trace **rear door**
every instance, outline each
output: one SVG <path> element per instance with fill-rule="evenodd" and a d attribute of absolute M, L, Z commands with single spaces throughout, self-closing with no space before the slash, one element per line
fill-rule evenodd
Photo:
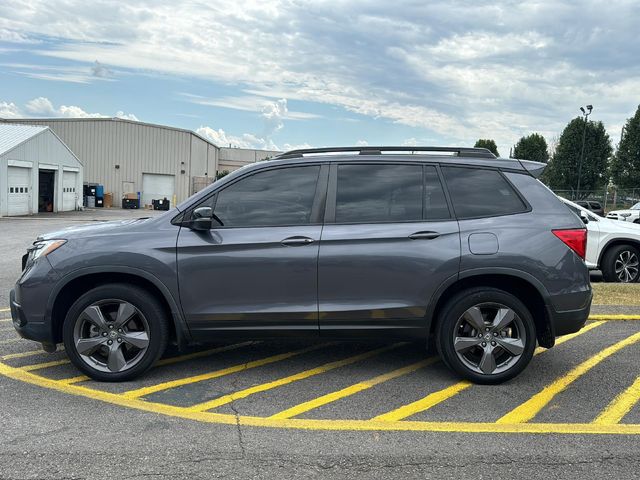
<path fill-rule="evenodd" d="M 353 333 L 372 330 L 411 334 L 424 334 L 426 308 L 436 289 L 446 280 L 456 275 L 458 271 L 460 248 L 458 224 L 451 214 L 436 166 L 413 163 L 333 163 L 330 176 L 325 224 L 320 245 L 318 276 L 318 290 L 321 333 L 326 335 Z"/>

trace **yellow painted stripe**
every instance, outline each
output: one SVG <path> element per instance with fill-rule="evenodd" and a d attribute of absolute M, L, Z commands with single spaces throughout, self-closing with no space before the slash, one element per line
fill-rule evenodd
<path fill-rule="evenodd" d="M 310 352 L 331 345 L 326 343 L 316 345 L 299 350 L 288 352 L 249 362 L 240 364 L 215 371 L 162 383 L 129 391 L 123 393 L 124 396 L 130 398 L 137 398 L 161 391 L 186 385 L 216 378 L 235 373 L 285 360 L 295 356 Z"/>
<path fill-rule="evenodd" d="M 624 417 L 640 400 L 640 375 L 631 386 L 613 400 L 593 422 L 597 424 L 618 424 Z"/>
<path fill-rule="evenodd" d="M 10 311 L 10 308 L 0 308 L 0 312 L 6 312 Z"/>
<path fill-rule="evenodd" d="M 210 356 L 214 354 L 229 351 L 260 342 L 247 341 L 241 343 L 219 347 L 207 350 L 184 355 L 180 356 L 165 358 L 156 363 L 154 367 L 169 365 L 185 361 Z M 90 380 L 89 376 L 82 375 L 59 380 L 67 384 L 77 383 Z"/>
<path fill-rule="evenodd" d="M 605 320 L 609 321 L 620 320 L 640 320 L 640 314 L 625 315 L 623 314 L 593 314 L 588 317 L 589 320 Z"/>
<path fill-rule="evenodd" d="M 398 343 L 373 350 L 341 360 L 328 363 L 318 367 L 301 372 L 270 382 L 258 385 L 226 395 L 224 395 L 215 399 L 188 407 L 189 411 L 206 411 L 232 402 L 239 399 L 245 398 L 251 395 L 269 390 L 311 377 L 317 375 L 376 356 L 382 353 L 399 347 L 407 343 Z"/>
<path fill-rule="evenodd" d="M 436 362 L 438 359 L 434 357 L 423 360 L 412 364 L 355 384 L 337 391 L 332 392 L 309 401 L 299 404 L 275 414 L 269 418 L 282 419 L 291 418 L 319 407 L 366 390 L 382 383 L 416 371 Z"/>
<path fill-rule="evenodd" d="M 71 362 L 67 359 L 52 361 L 48 362 L 18 367 L 26 371 L 33 371 L 53 367 L 68 364 Z"/>
<path fill-rule="evenodd" d="M 0 323 L 8 323 L 12 321 L 10 318 L 6 318 L 8 319 L 0 319 Z"/>
<path fill-rule="evenodd" d="M 421 399 L 388 412 L 375 417 L 373 420 L 382 421 L 398 421 L 427 410 L 438 404 L 447 400 L 470 387 L 472 384 L 467 381 L 461 381 L 446 388 L 432 393 Z M 578 332 L 558 338 L 555 345 L 559 345 L 591 330 L 605 323 L 601 321 L 591 323 L 586 325 Z M 534 353 L 536 355 L 548 350 L 539 346 Z"/>
<path fill-rule="evenodd" d="M 30 384 L 64 393 L 146 412 L 195 421 L 233 426 L 237 425 L 259 427 L 333 431 L 406 431 L 439 432 L 484 433 L 578 434 L 636 435 L 640 435 L 640 424 L 623 424 L 607 425 L 590 423 L 586 424 L 561 424 L 539 423 L 507 424 L 463 422 L 417 422 L 413 421 L 393 422 L 376 422 L 369 420 L 324 420 L 302 419 L 276 419 L 207 412 L 194 412 L 184 408 L 125 397 L 121 395 L 74 385 L 70 385 L 43 377 L 0 363 L 0 375 Z"/>
<path fill-rule="evenodd" d="M 440 403 L 456 395 L 472 385 L 469 381 L 462 381 L 446 388 L 432 393 L 417 401 L 373 418 L 372 421 L 398 421 L 423 411 L 427 410 Z"/>
<path fill-rule="evenodd" d="M 39 355 L 50 355 L 42 349 L 37 349 L 39 350 L 35 350 L 10 354 L 0 356 L 0 359 L 5 360 L 15 359 L 20 358 L 24 358 Z M 65 349 L 60 349 L 55 352 L 63 351 Z"/>
<path fill-rule="evenodd" d="M 72 377 L 59 380 L 58 381 L 58 382 L 69 385 L 89 380 L 91 379 L 87 376 L 83 375 L 79 375 L 79 376 Z"/>
<path fill-rule="evenodd" d="M 166 358 L 162 359 L 157 362 L 155 366 L 164 366 L 191 360 L 210 356 L 216 354 L 230 351 L 247 346 L 258 344 L 261 342 L 247 341 L 245 342 L 223 346 L 179 356 Z"/>
<path fill-rule="evenodd" d="M 625 347 L 640 341 L 640 332 L 610 346 L 578 365 L 565 375 L 545 387 L 539 392 L 532 397 L 498 420 L 498 423 L 506 423 L 510 424 L 527 422 L 535 417 L 554 397 L 565 389 L 579 378 L 601 362 Z"/>
<path fill-rule="evenodd" d="M 14 338 L 7 339 L 3 340 L 0 340 L 0 345 L 6 345 L 24 342 L 29 342 L 34 343 L 31 341 L 20 337 L 16 337 Z"/>

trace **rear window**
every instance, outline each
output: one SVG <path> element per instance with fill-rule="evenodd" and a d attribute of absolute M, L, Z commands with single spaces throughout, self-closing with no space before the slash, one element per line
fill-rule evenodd
<path fill-rule="evenodd" d="M 590 205 L 592 209 L 602 209 L 602 205 L 597 202 L 590 202 Z"/>
<path fill-rule="evenodd" d="M 519 213 L 527 211 L 527 207 L 499 171 L 493 170 L 456 167 L 443 167 L 442 171 L 449 190 L 455 212 L 458 218 L 469 218 L 495 216 Z"/>

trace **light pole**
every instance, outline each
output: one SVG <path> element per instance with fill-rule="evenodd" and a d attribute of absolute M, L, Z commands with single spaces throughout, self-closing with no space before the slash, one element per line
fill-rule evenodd
<path fill-rule="evenodd" d="M 578 177 L 576 193 L 576 197 L 579 197 L 580 186 L 581 180 L 581 172 L 584 154 L 585 142 L 586 131 L 587 123 L 587 117 L 591 114 L 593 107 L 592 105 L 586 105 L 586 112 L 584 107 L 579 107 L 584 117 L 584 122 L 581 151 L 578 169 Z"/>

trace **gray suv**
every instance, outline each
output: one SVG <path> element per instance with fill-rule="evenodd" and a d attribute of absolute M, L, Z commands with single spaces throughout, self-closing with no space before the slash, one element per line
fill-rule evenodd
<path fill-rule="evenodd" d="M 39 237 L 23 258 L 23 272 L 10 296 L 13 324 L 22 337 L 41 342 L 47 352 L 62 342 L 71 361 L 92 379 L 117 382 L 138 376 L 154 364 L 171 341 L 182 347 L 234 337 L 311 337 L 351 339 L 404 337 L 426 343 L 431 338 L 444 362 L 460 376 L 478 383 L 496 384 L 517 376 L 531 360 L 536 343 L 549 349 L 557 336 L 579 331 L 587 319 L 593 294 L 584 260 L 587 233 L 580 219 L 537 179 L 545 165 L 534 162 L 497 158 L 486 149 L 416 147 L 352 148 L 297 150 L 237 170 L 159 217 L 76 227 Z"/>

